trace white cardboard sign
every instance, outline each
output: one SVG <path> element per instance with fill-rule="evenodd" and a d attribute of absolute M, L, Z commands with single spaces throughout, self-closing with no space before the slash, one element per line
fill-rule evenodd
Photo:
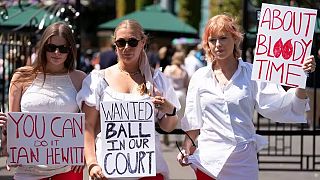
<path fill-rule="evenodd" d="M 256 45 L 253 67 L 252 79 L 267 82 L 271 82 L 287 86 L 305 88 L 307 76 L 303 70 L 302 67 L 304 60 L 310 55 L 312 44 L 315 25 L 317 14 L 317 10 L 302 8 L 277 5 L 263 3 L 261 10 Z"/>
<path fill-rule="evenodd" d="M 152 101 L 148 100 L 143 100 L 141 101 L 113 101 L 101 102 L 100 107 L 101 132 L 102 146 L 101 157 L 98 161 L 103 170 L 104 175 L 107 177 L 133 177 L 156 176 L 155 135 L 154 108 Z"/>
<path fill-rule="evenodd" d="M 83 113 L 51 113 L 29 112 L 30 113 L 22 112 L 9 112 L 8 115 L 7 129 L 8 133 L 7 140 L 7 148 L 9 155 L 8 160 L 8 164 L 35 165 L 84 165 L 84 127 L 85 119 Z"/>

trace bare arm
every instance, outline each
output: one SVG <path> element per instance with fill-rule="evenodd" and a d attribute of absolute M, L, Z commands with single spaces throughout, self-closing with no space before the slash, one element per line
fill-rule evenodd
<path fill-rule="evenodd" d="M 18 80 L 20 76 L 18 73 L 15 73 L 12 78 L 9 89 L 9 112 L 20 112 L 21 110 L 20 106 L 20 102 L 23 90 L 23 83 L 19 82 L 16 82 L 17 78 Z M 1 154 L 5 156 L 7 156 L 8 155 L 7 150 L 7 132 L 6 127 L 5 125 L 2 131 L 2 138 L 1 144 L 2 150 Z M 10 170 L 10 168 L 11 167 L 7 166 L 7 170 Z"/>
<path fill-rule="evenodd" d="M 21 110 L 20 105 L 20 101 L 23 93 L 23 84 L 20 82 L 15 82 L 20 76 L 19 74 L 15 73 L 12 78 L 10 85 L 9 92 L 9 112 L 20 112 Z"/>
<path fill-rule="evenodd" d="M 200 132 L 200 130 L 198 129 L 196 130 L 191 130 L 186 132 L 187 135 L 188 133 L 189 137 L 186 135 L 185 134 L 185 138 L 184 142 L 183 147 L 186 151 L 187 154 L 193 154 L 194 150 L 195 150 L 194 147 L 193 143 L 194 143 Z"/>
<path fill-rule="evenodd" d="M 88 170 L 89 176 L 93 178 L 94 177 L 100 178 L 104 177 L 102 173 L 102 170 L 98 163 L 96 155 L 95 138 L 99 131 L 100 123 L 99 111 L 96 110 L 95 107 L 91 107 L 83 103 L 82 110 L 85 114 L 85 122 L 84 153 Z"/>
<path fill-rule="evenodd" d="M 178 119 L 177 115 L 172 116 L 168 116 L 166 115 L 160 120 L 159 121 L 159 125 L 161 129 L 167 132 L 170 132 L 174 130 L 177 124 L 178 120 Z"/>
<path fill-rule="evenodd" d="M 153 99 L 153 103 L 154 103 L 156 108 L 160 111 L 166 114 L 160 119 L 159 120 L 159 125 L 161 129 L 167 132 L 170 132 L 174 130 L 177 124 L 178 120 L 178 116 L 177 116 L 175 111 L 176 111 L 175 107 L 168 101 L 163 97 L 161 96 L 155 96 Z M 156 106 L 159 105 L 159 107 Z M 174 114 L 171 113 L 173 113 L 174 111 Z M 170 115 L 167 115 L 168 114 Z"/>
<path fill-rule="evenodd" d="M 85 132 L 84 147 L 85 145 L 84 152 L 85 156 L 87 165 L 89 165 L 93 163 L 97 163 L 97 161 L 95 151 L 95 141 L 96 135 L 98 130 L 96 129 L 98 121 L 99 121 L 99 112 L 93 107 L 91 107 L 83 103 L 82 110 L 85 114 Z"/>

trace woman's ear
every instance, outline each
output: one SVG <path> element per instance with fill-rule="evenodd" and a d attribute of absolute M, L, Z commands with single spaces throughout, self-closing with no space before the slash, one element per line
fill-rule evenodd
<path fill-rule="evenodd" d="M 141 40 L 142 42 L 143 47 L 146 47 L 146 38 L 144 38 Z"/>

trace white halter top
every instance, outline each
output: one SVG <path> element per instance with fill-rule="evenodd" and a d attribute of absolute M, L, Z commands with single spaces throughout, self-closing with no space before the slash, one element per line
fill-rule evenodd
<path fill-rule="evenodd" d="M 74 86 L 70 78 L 69 74 L 63 75 L 46 75 L 45 83 L 43 83 L 44 75 L 40 73 L 33 82 L 31 86 L 26 90 L 21 99 L 21 111 L 24 112 L 78 112 L 79 110 L 76 100 L 77 91 Z"/>
<path fill-rule="evenodd" d="M 70 74 L 60 75 L 47 75 L 44 84 L 43 82 L 44 78 L 44 74 L 38 74 L 36 78 L 23 94 L 21 98 L 21 111 L 24 112 L 78 112 L 79 110 L 76 100 L 77 91 L 74 86 L 69 75 Z M 67 172 L 71 170 L 71 166 L 61 165 L 50 166 L 44 165 L 28 165 L 26 166 L 21 166 L 17 167 L 14 179 L 20 179 L 29 180 L 40 179 L 50 177 L 54 175 Z"/>

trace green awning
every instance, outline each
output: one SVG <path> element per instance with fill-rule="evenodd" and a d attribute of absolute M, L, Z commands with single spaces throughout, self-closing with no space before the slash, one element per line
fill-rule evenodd
<path fill-rule="evenodd" d="M 113 30 L 122 20 L 129 19 L 133 19 L 138 21 L 146 31 L 172 32 L 177 33 L 189 34 L 193 35 L 197 35 L 197 30 L 191 26 L 185 23 L 178 18 L 172 14 L 162 9 L 161 9 L 160 5 L 156 4 L 157 5 L 146 6 L 143 10 L 134 12 L 126 15 L 122 17 L 115 19 L 112 20 L 99 25 L 98 28 L 102 30 L 105 29 L 109 29 Z"/>
<path fill-rule="evenodd" d="M 48 26 L 54 22 L 61 20 L 61 19 L 57 17 L 51 12 L 53 7 L 41 7 L 38 5 L 23 5 L 21 10 L 18 5 L 14 5 L 16 6 L 11 6 L 6 10 L 8 10 L 8 14 L 7 19 L 0 19 L 0 26 L 3 27 L 7 27 L 14 28 L 22 26 L 28 27 L 33 26 L 37 26 L 37 28 L 42 21 L 44 27 Z"/>

